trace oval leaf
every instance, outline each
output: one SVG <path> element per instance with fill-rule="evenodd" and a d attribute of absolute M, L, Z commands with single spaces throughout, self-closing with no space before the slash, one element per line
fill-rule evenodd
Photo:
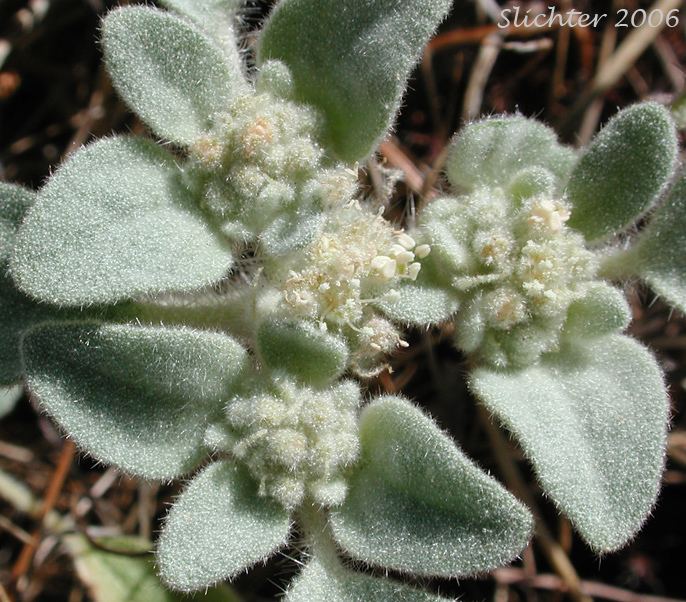
<path fill-rule="evenodd" d="M 675 126 L 668 110 L 656 103 L 648 102 L 632 106 L 615 115 L 595 137 L 575 168 L 568 185 L 568 197 L 573 207 L 569 225 L 583 233 L 588 240 L 596 240 L 621 232 L 637 221 L 640 216 L 651 207 L 674 172 L 678 146 Z"/>
<path fill-rule="evenodd" d="M 398 297 L 391 300 L 382 298 L 375 304 L 392 320 L 409 325 L 418 326 L 437 324 L 447 320 L 459 309 L 459 302 L 449 290 L 437 286 L 414 284 L 405 284 L 397 287 Z"/>
<path fill-rule="evenodd" d="M 336 602 L 448 602 L 448 599 L 428 593 L 388 579 L 378 578 L 348 570 L 335 560 L 323 561 L 316 554 L 302 570 L 289 589 L 284 602 L 313 602 L 317 601 Z"/>
<path fill-rule="evenodd" d="M 268 498 L 258 496 L 257 487 L 244 470 L 224 461 L 214 463 L 195 476 L 171 508 L 159 541 L 157 556 L 162 579 L 173 589 L 188 592 L 205 588 L 225 579 L 231 579 L 244 571 L 252 565 L 265 559 L 286 543 L 290 528 L 290 518 L 283 508 Z"/>
<path fill-rule="evenodd" d="M 564 331 L 566 335 L 578 338 L 594 338 L 621 331 L 628 327 L 632 317 L 631 309 L 622 291 L 602 281 L 597 281 L 590 284 L 583 297 L 571 303 L 564 326 Z"/>
<path fill-rule="evenodd" d="M 188 22 L 167 12 L 145 7 L 125 7 L 110 12 L 103 21 L 102 39 L 106 66 L 115 87 L 126 102 L 158 136 L 183 145 L 190 145 L 212 128 L 214 117 L 226 109 L 232 98 L 247 92 L 247 86 L 238 64 L 227 59 L 221 48 Z"/>
<path fill-rule="evenodd" d="M 446 171 L 451 184 L 462 192 L 469 192 L 481 186 L 506 188 L 512 184 L 515 196 L 521 196 L 522 179 L 540 179 L 540 174 L 530 172 L 537 167 L 554 176 L 556 188 L 561 189 L 565 184 L 577 157 L 573 150 L 560 144 L 554 131 L 538 121 L 519 115 L 494 117 L 468 124 L 453 139 L 446 164 Z"/>
<path fill-rule="evenodd" d="M 5 276 L 0 274 L 0 386 L 18 383 L 22 377 L 24 370 L 20 352 L 20 341 L 24 332 L 38 322 L 48 319 L 57 319 L 65 313 L 35 303 L 17 290 L 11 280 Z"/>
<path fill-rule="evenodd" d="M 340 337 L 323 331 L 309 321 L 281 321 L 271 320 L 263 323 L 258 330 L 257 340 L 261 359 L 272 369 L 285 370 L 305 383 L 317 386 L 323 386 L 341 376 L 347 367 L 348 349 L 344 340 Z"/>
<path fill-rule="evenodd" d="M 23 350 L 29 388 L 43 407 L 84 450 L 102 461 L 114 464 L 126 472 L 152 479 L 169 479 L 193 469 L 207 452 L 202 443 L 206 426 L 222 413 L 223 404 L 230 395 L 232 385 L 245 363 L 246 353 L 240 345 L 227 335 L 193 330 L 90 323 L 43 324 L 30 331 L 24 339 Z"/>
<path fill-rule="evenodd" d="M 19 349 L 19 343 L 22 333 L 35 322 L 52 314 L 49 310 L 34 303 L 18 291 L 6 272 L 9 260 L 14 246 L 16 231 L 25 214 L 35 200 L 35 193 L 19 186 L 0 182 L 0 386 L 13 384 L 20 381 L 23 370 Z"/>
<path fill-rule="evenodd" d="M 96 303 L 112 303 L 126 298 L 169 291 L 189 291 L 203 287 L 222 278 L 232 264 L 231 252 L 189 203 L 172 156 L 152 142 L 138 138 L 114 138 L 100 141 L 74 154 L 55 174 L 40 192 L 17 235 L 11 269 L 19 288 L 38 299 L 61 305 L 86 305 Z"/>
<path fill-rule="evenodd" d="M 656 499 L 663 467 L 668 413 L 668 401 L 659 368 L 650 353 L 632 339 L 619 335 L 612 335 L 549 356 L 539 365 L 520 371 L 508 373 L 479 368 L 473 375 L 471 385 L 475 393 L 517 438 L 536 471 L 545 491 L 568 517 L 595 551 L 608 551 L 621 547 L 635 534 L 646 518 Z"/>
<path fill-rule="evenodd" d="M 406 82 L 426 43 L 451 6 L 451 0 L 377 0 L 373 2 L 359 2 L 355 0 L 281 0 L 264 27 L 259 48 L 259 63 L 272 59 L 282 59 L 291 69 L 299 99 L 320 109 L 325 117 L 327 142 L 342 160 L 352 162 L 362 159 L 371 153 L 392 124 L 403 94 Z"/>
<path fill-rule="evenodd" d="M 300 212 L 292 216 L 288 214 L 276 217 L 272 222 L 259 236 L 259 248 L 262 253 L 271 258 L 278 260 L 288 253 L 302 249 L 311 243 L 319 234 L 324 223 L 324 214 L 318 213 Z"/>
<path fill-rule="evenodd" d="M 242 73 L 242 65 L 234 29 L 236 13 L 244 0 L 160 0 L 160 4 L 187 18 L 210 37 L 221 47 L 233 73 L 238 74 Z M 236 81 L 238 87 L 244 86 L 244 82 Z"/>
<path fill-rule="evenodd" d="M 636 256 L 632 252 L 631 260 L 637 257 L 639 261 L 631 261 L 631 266 L 646 280 L 653 290 L 665 298 L 670 304 L 686 313 L 686 255 L 684 251 L 686 247 L 686 172 L 684 172 L 672 189 L 664 205 L 657 210 L 653 218 L 641 236 L 635 250 Z"/>
<path fill-rule="evenodd" d="M 30 206 L 35 202 L 35 193 L 25 188 L 15 185 L 0 182 L 0 273 L 4 272 L 14 244 L 15 236 L 16 231 Z"/>
<path fill-rule="evenodd" d="M 532 530 L 532 518 L 525 508 L 501 486 L 463 455 L 435 423 L 407 401 L 385 396 L 363 410 L 360 423 L 362 458 L 360 465 L 349 481 L 349 493 L 342 507 L 331 515 L 331 522 L 335 538 L 345 551 L 366 562 L 419 575 L 456 576 L 470 575 L 497 567 L 512 560 L 526 545 Z"/>

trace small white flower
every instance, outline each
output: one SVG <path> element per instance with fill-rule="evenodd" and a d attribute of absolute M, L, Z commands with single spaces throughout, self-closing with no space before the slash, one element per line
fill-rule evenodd
<path fill-rule="evenodd" d="M 422 259 L 426 257 L 430 254 L 431 250 L 431 246 L 427 244 L 423 244 L 418 246 L 413 250 L 417 258 Z"/>
<path fill-rule="evenodd" d="M 393 259 L 387 256 L 380 255 L 374 258 L 371 263 L 371 268 L 385 278 L 389 280 L 395 276 L 397 267 L 397 262 Z"/>
<path fill-rule="evenodd" d="M 395 235 L 395 241 L 401 246 L 408 251 L 413 249 L 416 245 L 415 240 L 410 236 L 404 232 L 400 232 Z"/>
<path fill-rule="evenodd" d="M 416 280 L 421 269 L 421 264 L 420 264 L 416 262 L 411 264 L 408 267 L 408 276 L 412 281 Z"/>

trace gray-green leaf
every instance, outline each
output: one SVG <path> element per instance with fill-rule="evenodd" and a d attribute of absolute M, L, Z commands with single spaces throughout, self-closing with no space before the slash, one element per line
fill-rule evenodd
<path fill-rule="evenodd" d="M 564 329 L 566 335 L 581 338 L 594 338 L 624 330 L 629 324 L 632 316 L 630 307 L 622 291 L 609 284 L 602 281 L 596 281 L 589 285 L 585 295 L 571 304 L 568 311 Z"/>
<path fill-rule="evenodd" d="M 416 589 L 389 579 L 378 578 L 349 570 L 336 561 L 322 561 L 316 554 L 305 566 L 288 591 L 285 602 L 424 602 L 448 602 L 448 599 Z"/>
<path fill-rule="evenodd" d="M 174 589 L 189 592 L 207 587 L 219 581 L 233 578 L 254 564 L 263 560 L 285 544 L 290 528 L 290 521 L 287 511 L 270 499 L 258 496 L 257 486 L 242 468 L 236 467 L 225 461 L 211 464 L 193 479 L 171 508 L 161 535 L 158 548 L 158 562 L 163 581 Z"/>
<path fill-rule="evenodd" d="M 282 215 L 275 218 L 271 223 L 259 236 L 259 247 L 261 252 L 278 262 L 283 255 L 299 250 L 311 243 L 319 233 L 324 222 L 324 215 L 316 212 L 299 213 Z"/>
<path fill-rule="evenodd" d="M 238 62 L 227 59 L 223 50 L 192 24 L 170 13 L 152 8 L 138 6 L 115 9 L 104 18 L 102 31 L 105 63 L 114 85 L 126 102 L 160 137 L 184 145 L 190 145 L 213 127 L 213 117 L 225 110 L 232 98 L 247 92 L 247 86 Z"/>
<path fill-rule="evenodd" d="M 589 241 L 601 239 L 622 231 L 637 221 L 641 215 L 653 205 L 674 172 L 678 147 L 675 126 L 668 110 L 657 103 L 647 102 L 632 106 L 615 115 L 597 135 L 579 161 L 571 177 L 568 188 L 568 197 L 573 207 L 569 225 L 581 231 Z"/>
<path fill-rule="evenodd" d="M 19 186 L 0 182 L 0 386 L 9 385 L 20 381 L 23 370 L 19 350 L 19 341 L 23 331 L 36 321 L 49 314 L 49 310 L 34 303 L 17 290 L 7 272 L 7 267 L 15 242 L 16 231 L 25 214 L 35 200 L 35 193 Z"/>
<path fill-rule="evenodd" d="M 16 231 L 26 212 L 35 200 L 35 193 L 23 187 L 11 184 L 0 182 L 0 273 L 4 272 L 7 263 L 11 254 L 14 243 Z"/>
<path fill-rule="evenodd" d="M 573 346 L 545 358 L 539 365 L 509 373 L 480 368 L 472 375 L 471 386 L 475 393 L 517 438 L 536 471 L 545 491 L 568 516 L 587 542 L 597 551 L 608 551 L 621 547 L 636 533 L 648 515 L 656 499 L 663 467 L 668 413 L 668 401 L 660 370 L 651 354 L 634 340 L 621 335 L 613 335 Z"/>
<path fill-rule="evenodd" d="M 235 33 L 235 26 L 236 14 L 243 0 L 160 0 L 160 4 L 187 18 L 198 27 L 206 33 L 222 48 L 233 73 L 238 74 L 242 73 L 242 63 Z M 241 82 L 236 82 L 237 86 L 241 86 Z"/>
<path fill-rule="evenodd" d="M 23 365 L 20 354 L 20 341 L 23 334 L 28 328 L 41 321 L 48 319 L 59 319 L 64 313 L 46 306 L 37 304 L 16 289 L 12 281 L 6 275 L 0 274 L 0 385 L 8 385 L 20 382 L 23 372 Z"/>
<path fill-rule="evenodd" d="M 451 0 L 317 0 L 281 0 L 267 22 L 260 39 L 259 63 L 272 59 L 281 59 L 292 69 L 298 99 L 320 109 L 326 120 L 326 141 L 341 159 L 351 162 L 359 160 L 370 154 L 392 124 L 405 89 L 406 81 L 424 46 L 451 6 Z"/>
<path fill-rule="evenodd" d="M 296 321 L 268 320 L 261 325 L 258 331 L 257 339 L 260 356 L 271 369 L 284 370 L 298 378 L 304 383 L 319 386 L 325 385 L 342 375 L 346 368 L 349 354 L 345 340 L 338 336 L 321 330 L 318 326 L 309 321 Z"/>
<path fill-rule="evenodd" d="M 631 254 L 631 265 L 641 277 L 645 279 L 655 292 L 663 296 L 669 303 L 686 313 L 686 229 L 686 172 L 684 172 L 671 190 L 665 204 L 658 209 L 649 224 L 639 239 L 635 252 Z"/>
<path fill-rule="evenodd" d="M 469 124 L 458 133 L 452 142 L 446 165 L 446 171 L 451 184 L 462 192 L 469 192 L 479 187 L 513 187 L 512 193 L 520 198 L 526 180 L 530 189 L 546 179 L 547 174 L 553 179 L 554 187 L 559 190 L 563 187 L 576 160 L 576 155 L 573 150 L 560 144 L 554 131 L 538 121 L 519 115 L 495 117 Z"/>
<path fill-rule="evenodd" d="M 401 323 L 419 326 L 441 323 L 449 319 L 459 308 L 459 301 L 448 289 L 429 284 L 408 284 L 397 286 L 398 297 L 391 300 L 382 297 L 375 303 L 390 319 Z"/>
<path fill-rule="evenodd" d="M 359 467 L 350 478 L 348 495 L 343 505 L 331 515 L 331 522 L 335 538 L 345 551 L 366 562 L 419 575 L 458 576 L 474 574 L 494 568 L 510 561 L 524 548 L 531 534 L 532 518 L 525 508 L 500 485 L 464 456 L 447 436 L 438 429 L 434 422 L 404 399 L 386 396 L 374 402 L 363 411 L 360 421 L 362 456 Z"/>
<path fill-rule="evenodd" d="M 39 194 L 37 202 L 29 211 L 17 235 L 11 270 L 19 288 L 37 299 L 60 305 L 87 305 L 95 303 L 110 303 L 132 297 L 169 291 L 190 291 L 211 284 L 224 276 L 232 264 L 231 252 L 219 235 L 215 234 L 195 207 L 180 179 L 173 157 L 152 142 L 144 139 L 123 137 L 102 140 L 75 153 L 53 176 Z"/>
<path fill-rule="evenodd" d="M 98 459 L 116 465 L 126 472 L 152 479 L 169 479 L 192 470 L 208 451 L 202 444 L 206 426 L 219 415 L 246 360 L 246 352 L 234 339 L 222 334 L 187 329 L 89 323 L 48 324 L 35 327 L 25 337 L 23 347 L 28 386 L 41 405 L 83 449 Z"/>

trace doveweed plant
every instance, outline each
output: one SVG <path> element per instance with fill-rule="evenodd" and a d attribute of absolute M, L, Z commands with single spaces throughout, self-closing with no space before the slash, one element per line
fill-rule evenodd
<path fill-rule="evenodd" d="M 430 202 L 410 232 L 391 224 L 357 192 L 357 163 L 369 157 L 392 124 L 410 72 L 428 39 L 450 8 L 450 0 L 280 0 L 260 32 L 253 66 L 247 68 L 233 32 L 238 0 L 161 0 L 168 11 L 143 5 L 115 9 L 103 21 L 104 61 L 118 92 L 164 145 L 140 136 L 104 138 L 72 154 L 37 193 L 9 184 L 0 184 L 1 333 L 0 378 L 5 386 L 23 380 L 43 409 L 91 456 L 144 479 L 187 480 L 166 518 L 157 547 L 157 568 L 168 587 L 189 593 L 235 577 L 280 550 L 297 530 L 309 551 L 305 565 L 287 590 L 287 602 L 424 601 L 445 599 L 396 581 L 358 571 L 341 557 L 416 577 L 459 577 L 486 571 L 515 559 L 530 539 L 533 519 L 522 504 L 466 457 L 426 414 L 401 396 L 364 399 L 358 379 L 378 374 L 393 351 L 404 346 L 403 327 L 454 322 L 454 345 L 467 356 L 470 388 L 482 404 L 518 439 L 547 494 L 597 553 L 615 550 L 635 535 L 654 505 L 664 461 L 668 401 L 661 372 L 651 353 L 623 333 L 631 317 L 620 283 L 640 277 L 682 312 L 686 309 L 686 179 L 677 173 L 677 140 L 670 114 L 658 104 L 643 102 L 618 113 L 583 152 L 563 146 L 548 127 L 518 115 L 494 117 L 464 126 L 452 142 L 446 167 L 451 192 Z"/>

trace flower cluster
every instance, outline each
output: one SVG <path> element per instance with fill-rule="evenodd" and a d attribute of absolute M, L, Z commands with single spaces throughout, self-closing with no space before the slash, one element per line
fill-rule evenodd
<path fill-rule="evenodd" d="M 281 287 L 285 302 L 293 313 L 300 316 L 315 319 L 323 324 L 345 325 L 355 328 L 367 317 L 366 307 L 380 297 L 394 294 L 393 286 L 403 279 L 415 280 L 421 268 L 420 263 L 414 260 L 428 256 L 429 245 L 416 246 L 415 240 L 402 231 L 394 230 L 390 224 L 380 216 L 353 202 L 330 213 L 321 234 L 306 251 L 298 264 L 284 273 Z"/>
<path fill-rule="evenodd" d="M 330 165 L 319 142 L 321 123 L 320 114 L 313 108 L 293 101 L 292 79 L 287 67 L 279 61 L 270 61 L 261 68 L 253 92 L 237 97 L 223 114 L 216 116 L 214 130 L 196 142 L 191 151 L 196 163 L 195 184 L 202 189 L 203 204 L 208 211 L 222 220 L 224 234 L 234 241 L 253 241 L 278 215 L 320 210 L 350 201 L 357 188 L 357 173 L 341 165 Z"/>
<path fill-rule="evenodd" d="M 504 367 L 534 363 L 542 353 L 556 349 L 569 307 L 576 300 L 583 298 L 597 271 L 597 259 L 585 248 L 583 237 L 566 226 L 571 211 L 564 200 L 538 194 L 523 200 L 506 195 L 500 190 L 483 188 L 463 197 L 438 199 L 424 213 L 424 234 L 436 249 L 436 254 L 448 259 L 453 269 L 451 285 L 463 306 L 456 323 L 456 342 L 464 352 L 473 353 L 495 366 Z"/>
<path fill-rule="evenodd" d="M 353 381 L 345 381 L 323 391 L 297 385 L 286 377 L 275 377 L 269 390 L 257 392 L 247 397 L 239 397 L 229 402 L 226 412 L 228 423 L 237 436 L 228 446 L 230 451 L 246 464 L 259 484 L 259 494 L 273 497 L 289 510 L 298 507 L 307 496 L 321 506 L 333 506 L 343 502 L 347 489 L 343 473 L 358 458 L 359 446 L 356 418 L 361 399 L 359 388 Z"/>

